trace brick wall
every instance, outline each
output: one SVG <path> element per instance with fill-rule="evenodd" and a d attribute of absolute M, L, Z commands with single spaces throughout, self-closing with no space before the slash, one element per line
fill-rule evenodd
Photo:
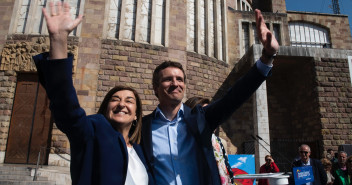
<path fill-rule="evenodd" d="M 102 40 L 102 53 L 101 55 L 102 61 L 98 77 L 99 81 L 98 84 L 96 109 L 97 111 L 106 93 L 113 87 L 117 85 L 126 85 L 135 88 L 139 94 L 142 101 L 143 109 L 145 114 L 149 113 L 154 110 L 157 104 L 157 99 L 154 95 L 152 84 L 152 74 L 156 66 L 166 60 L 168 60 L 167 53 L 168 49 L 164 47 L 150 45 L 130 42 L 122 41 Z"/>
<path fill-rule="evenodd" d="M 101 57 L 102 61 L 98 77 L 99 81 L 98 83 L 96 109 L 97 111 L 107 91 L 116 85 L 127 85 L 136 89 L 142 100 L 144 115 L 151 113 L 158 105 L 158 101 L 154 94 L 152 86 L 152 74 L 156 66 L 166 60 L 173 60 L 170 56 L 170 49 L 168 48 L 137 43 L 122 41 L 102 40 L 102 52 Z M 209 57 L 191 52 L 187 52 L 187 62 L 184 66 L 187 79 L 185 99 L 195 96 L 205 97 L 211 99 L 221 97 L 226 91 L 235 81 L 241 73 L 233 71 L 232 75 L 228 76 L 231 68 L 225 63 Z M 246 126 L 240 126 L 239 129 L 228 129 L 226 126 L 226 132 L 221 130 L 220 134 L 228 143 L 228 150 L 232 153 L 236 153 L 237 149 L 230 143 L 236 140 L 235 144 L 241 145 L 241 135 L 236 133 L 246 130 L 246 133 L 251 132 Z M 243 117 L 247 120 L 252 115 L 250 111 L 245 111 L 251 107 L 251 102 L 243 110 L 246 114 L 239 113 L 235 116 L 236 120 L 240 120 L 239 116 Z M 248 122 L 236 122 L 236 124 L 247 124 Z M 236 134 L 229 134 L 229 136 L 225 133 L 232 133 L 235 132 Z M 230 119 L 229 124 L 234 124 Z M 254 129 L 252 124 L 251 128 Z"/>
<path fill-rule="evenodd" d="M 352 144 L 352 96 L 352 90 L 348 68 L 348 62 L 344 59 L 328 59 L 322 58 L 321 61 L 316 61 L 316 69 L 317 73 L 319 102 L 321 118 L 322 130 L 324 149 L 333 148 L 336 152 L 338 145 L 345 144 Z"/>
<path fill-rule="evenodd" d="M 54 123 L 51 133 L 51 147 L 55 147 L 55 153 L 63 153 L 70 154 L 70 146 L 69 141 L 65 134 L 58 129 Z M 50 150 L 51 153 L 53 153 L 53 150 Z"/>
<path fill-rule="evenodd" d="M 279 13 L 286 13 L 286 4 L 285 0 L 272 0 L 272 12 L 274 13 L 278 12 Z"/>
<path fill-rule="evenodd" d="M 11 116 L 15 90 L 17 78 L 17 75 L 15 71 L 1 71 L 0 74 L 0 151 L 5 151 L 6 147 L 7 139 Z"/>
<path fill-rule="evenodd" d="M 99 66 L 102 61 L 100 59 L 101 37 L 103 34 L 103 27 L 105 11 L 105 0 L 91 0 L 89 1 L 85 1 L 84 12 L 84 18 L 82 22 L 82 25 L 80 37 L 80 41 L 78 45 L 79 50 L 78 53 L 78 57 L 77 70 L 74 77 L 74 84 L 77 90 L 78 98 L 82 106 L 89 115 L 95 113 L 96 91 L 98 84 L 98 74 L 100 66 Z"/>
<path fill-rule="evenodd" d="M 157 99 L 154 94 L 152 86 L 152 74 L 157 65 L 167 60 L 174 60 L 169 55 L 169 49 L 164 47 L 150 45 L 123 41 L 102 40 L 102 52 L 101 57 L 103 61 L 98 76 L 99 81 L 98 84 L 96 109 L 97 111 L 107 91 L 117 85 L 126 85 L 135 88 L 140 95 L 142 100 L 143 108 L 145 114 L 149 113 L 154 110 L 158 103 Z M 185 66 L 184 65 L 187 78 L 187 82 L 186 97 L 201 96 L 201 97 L 212 98 L 228 74 L 228 66 L 224 62 L 202 55 L 190 52 L 187 52 L 187 62 Z"/>
<path fill-rule="evenodd" d="M 309 145 L 312 150 L 312 158 L 320 158 L 322 151 L 322 137 L 321 132 L 322 126 L 320 120 L 317 86 L 317 76 L 314 65 L 314 59 L 310 57 L 283 57 L 274 62 L 273 74 L 274 75 L 267 80 L 269 115 L 269 123 L 271 145 L 271 149 L 275 156 L 286 168 L 291 168 L 287 163 L 287 159 L 291 160 L 295 158 L 297 154 L 297 148 L 299 145 L 304 143 Z M 282 155 L 287 158 L 282 158 Z"/>
<path fill-rule="evenodd" d="M 187 19 L 187 9 L 185 1 L 177 1 L 173 0 L 175 1 L 170 1 L 169 30 L 169 48 L 181 51 L 185 51 L 187 47 L 187 37 L 186 33 Z"/>
<path fill-rule="evenodd" d="M 227 21 L 228 36 L 227 40 L 228 44 L 228 50 L 229 64 L 233 65 L 239 60 L 240 56 L 239 33 L 240 35 L 241 33 L 241 31 L 239 29 L 239 25 L 238 20 L 241 19 L 242 15 L 237 11 L 228 10 Z"/>
<path fill-rule="evenodd" d="M 254 100 L 252 95 L 241 107 L 239 107 L 236 111 L 229 119 L 222 123 L 218 132 L 219 136 L 227 142 L 227 148 L 225 148 L 228 154 L 243 154 L 246 142 L 252 142 L 251 135 L 253 135 L 254 129 L 254 112 L 253 102 Z M 222 97 L 225 92 L 236 83 L 236 81 L 250 69 L 252 65 L 251 61 L 253 60 L 253 52 L 248 52 L 236 65 L 234 68 L 231 68 L 231 72 L 227 76 L 225 81 L 221 85 L 214 96 L 214 100 Z"/>
<path fill-rule="evenodd" d="M 290 57 L 281 57 L 274 62 L 273 75 L 267 81 L 270 130 L 270 138 L 272 142 L 272 151 L 277 152 L 285 151 L 285 156 L 290 159 L 296 155 L 296 148 L 299 144 L 306 143 L 310 145 L 314 152 L 313 157 L 320 158 L 324 152 L 329 148 L 337 149 L 340 144 L 352 144 L 351 130 L 352 106 L 352 90 L 347 59 L 341 59 L 313 57 Z M 331 56 L 330 50 L 326 50 L 325 55 Z"/>
<path fill-rule="evenodd" d="M 227 148 L 225 148 L 228 154 L 243 154 L 249 150 L 245 151 L 245 146 L 249 141 L 251 147 L 254 147 L 251 142 L 253 141 L 251 137 L 254 132 L 254 121 L 253 116 L 254 112 L 253 105 L 253 97 L 252 97 L 244 103 L 231 117 L 220 126 L 219 132 L 219 136 L 224 139 L 227 143 Z M 250 148 L 249 152 L 250 151 L 254 152 L 254 148 Z"/>
<path fill-rule="evenodd" d="M 321 134 L 319 130 L 321 129 L 317 95 L 316 88 L 316 78 L 314 70 L 314 64 L 311 58 L 299 58 L 295 59 L 287 59 L 287 61 L 282 60 L 276 63 L 273 69 L 273 76 L 267 80 L 268 94 L 269 117 L 270 125 L 269 124 L 271 140 L 274 140 L 280 138 L 292 139 L 297 138 L 301 138 L 306 141 L 313 141 L 321 139 Z"/>
<path fill-rule="evenodd" d="M 351 33 L 349 27 L 348 17 L 344 15 L 323 14 L 298 12 L 293 12 L 289 11 L 287 12 L 288 22 L 290 22 L 297 21 L 311 23 L 312 24 L 316 24 L 322 27 L 327 28 L 330 32 L 330 39 L 332 44 L 332 48 L 337 49 L 352 49 L 352 42 Z"/>
<path fill-rule="evenodd" d="M 218 91 L 221 86 L 229 73 L 229 69 L 227 64 L 222 61 L 218 61 L 218 60 L 201 55 L 190 52 L 187 53 L 187 64 L 188 62 L 186 74 L 188 79 L 187 84 L 187 98 L 190 98 L 194 96 L 206 97 L 211 99 Z"/>

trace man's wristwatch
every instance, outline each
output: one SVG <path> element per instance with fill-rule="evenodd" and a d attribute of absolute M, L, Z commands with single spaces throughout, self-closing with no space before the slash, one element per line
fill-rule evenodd
<path fill-rule="evenodd" d="M 263 48 L 262 51 L 262 57 L 267 60 L 274 60 L 277 55 L 278 52 L 277 52 L 272 55 L 267 54 L 267 51 L 266 53 L 265 48 Z"/>

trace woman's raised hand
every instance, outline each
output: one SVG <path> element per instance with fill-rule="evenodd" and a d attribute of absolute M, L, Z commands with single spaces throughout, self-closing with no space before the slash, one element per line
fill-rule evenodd
<path fill-rule="evenodd" d="M 67 58 L 67 38 L 71 31 L 72 31 L 79 25 L 82 20 L 83 16 L 79 15 L 74 21 L 71 17 L 69 4 L 65 2 L 63 5 L 60 1 L 55 4 L 51 1 L 49 5 L 50 9 L 50 16 L 44 7 L 42 10 L 46 21 L 50 39 L 50 50 L 49 55 L 50 59 L 58 59 Z"/>
<path fill-rule="evenodd" d="M 67 37 L 69 33 L 77 27 L 82 20 L 83 15 L 79 15 L 75 20 L 72 20 L 70 12 L 70 7 L 68 3 L 66 2 L 62 4 L 59 0 L 55 5 L 54 2 L 50 2 L 49 6 L 50 8 L 50 16 L 44 7 L 43 9 L 43 13 L 47 23 L 47 27 L 50 35 L 56 36 L 59 35 L 63 35 Z"/>

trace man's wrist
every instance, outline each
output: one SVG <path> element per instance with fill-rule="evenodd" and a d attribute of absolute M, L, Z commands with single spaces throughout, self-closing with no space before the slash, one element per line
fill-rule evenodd
<path fill-rule="evenodd" d="M 268 53 L 265 49 L 264 47 L 262 50 L 262 54 L 261 58 L 260 58 L 263 63 L 266 64 L 271 64 L 277 55 L 278 52 L 273 53 L 275 54 Z"/>
<path fill-rule="evenodd" d="M 266 64 L 261 61 L 261 59 L 259 59 L 256 63 L 257 68 L 260 73 L 264 76 L 267 77 L 269 75 L 271 70 L 273 66 L 273 64 L 269 63 L 271 64 Z"/>

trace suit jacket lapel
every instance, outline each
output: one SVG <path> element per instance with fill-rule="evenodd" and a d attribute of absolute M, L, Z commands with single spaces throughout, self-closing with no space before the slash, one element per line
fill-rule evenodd
<path fill-rule="evenodd" d="M 199 171 L 199 180 L 200 184 L 208 184 L 212 182 L 212 173 L 209 169 L 209 162 L 208 157 L 206 152 L 204 152 L 204 149 L 207 144 L 207 143 L 211 143 L 209 139 L 206 143 L 205 140 L 207 138 L 202 138 L 201 133 L 201 132 L 204 133 L 202 129 L 202 126 L 204 129 L 204 123 L 201 122 L 204 121 L 200 118 L 203 116 L 199 107 L 195 107 L 192 111 L 188 106 L 184 106 L 184 115 L 185 121 L 189 131 L 193 135 L 196 142 L 196 146 L 198 154 L 197 160 L 197 164 Z M 198 112 L 193 112 L 193 111 L 197 111 Z M 216 167 L 216 171 L 218 170 Z"/>
<path fill-rule="evenodd" d="M 153 168 L 154 165 L 153 155 L 152 136 L 152 131 L 151 126 L 153 117 L 155 114 L 155 109 L 152 113 L 144 117 L 143 116 L 142 127 L 142 137 L 141 144 L 144 150 L 146 159 Z"/>
<path fill-rule="evenodd" d="M 198 143 L 197 139 L 198 141 L 199 139 L 199 134 L 198 125 L 196 121 L 197 120 L 193 120 L 196 119 L 192 117 L 191 112 L 192 111 L 188 106 L 184 105 L 184 118 L 187 126 L 192 134 L 195 138 Z"/>

